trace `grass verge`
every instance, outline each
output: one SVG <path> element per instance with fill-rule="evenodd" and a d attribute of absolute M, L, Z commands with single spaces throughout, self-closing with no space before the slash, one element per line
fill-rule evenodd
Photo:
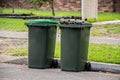
<path fill-rule="evenodd" d="M 16 19 L 4 18 L 0 18 L 0 30 L 4 30 L 13 31 L 27 31 L 27 27 L 23 24 L 28 20 Z"/>
<path fill-rule="evenodd" d="M 16 31 L 22 32 L 23 31 L 28 31 L 28 28 L 23 24 L 29 20 L 16 19 L 4 18 L 0 18 L 0 30 Z M 94 36 L 104 35 L 113 34 L 120 34 L 120 24 L 107 24 L 103 25 L 93 25 L 93 27 L 91 29 L 91 35 Z M 59 32 L 60 34 L 60 31 Z"/>
<path fill-rule="evenodd" d="M 112 63 L 116 63 L 120 64 L 120 45 L 106 44 L 90 44 L 89 48 L 89 52 L 88 59 L 91 61 L 103 62 Z"/>
<path fill-rule="evenodd" d="M 110 63 L 115 63 L 120 64 L 120 45 L 106 44 L 96 44 L 90 43 L 89 48 L 88 60 L 93 61 L 101 62 Z M 12 55 L 13 56 L 23 56 L 27 55 L 27 47 L 25 46 L 22 46 L 18 47 L 13 47 L 7 48 L 7 52 L 10 52 L 8 54 Z M 61 43 L 57 42 L 55 52 L 55 56 L 56 58 L 60 58 L 60 44 Z"/>
<path fill-rule="evenodd" d="M 103 25 L 93 25 L 93 27 L 91 29 L 91 35 L 94 36 L 104 35 L 111 34 L 120 34 L 120 24 L 107 24 Z"/>

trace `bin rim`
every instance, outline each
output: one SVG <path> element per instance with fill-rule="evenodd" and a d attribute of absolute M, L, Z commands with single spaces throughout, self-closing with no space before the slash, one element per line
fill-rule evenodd
<path fill-rule="evenodd" d="M 59 21 L 55 20 L 45 19 L 37 19 L 33 20 L 29 20 L 29 21 L 25 23 L 25 25 L 30 26 L 44 26 L 55 25 L 59 24 Z"/>

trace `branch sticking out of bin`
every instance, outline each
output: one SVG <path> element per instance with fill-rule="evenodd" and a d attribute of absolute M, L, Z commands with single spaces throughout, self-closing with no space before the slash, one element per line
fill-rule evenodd
<path fill-rule="evenodd" d="M 77 19 L 67 19 L 61 18 L 60 21 L 61 24 L 80 24 L 84 23 L 84 21 Z"/>

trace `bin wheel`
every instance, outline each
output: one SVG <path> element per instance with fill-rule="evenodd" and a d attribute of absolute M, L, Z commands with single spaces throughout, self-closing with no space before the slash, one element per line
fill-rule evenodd
<path fill-rule="evenodd" d="M 58 66 L 58 60 L 52 60 L 51 67 L 52 68 L 57 68 Z"/>
<path fill-rule="evenodd" d="M 85 70 L 87 71 L 91 71 L 91 63 L 90 62 L 86 62 L 85 65 Z"/>

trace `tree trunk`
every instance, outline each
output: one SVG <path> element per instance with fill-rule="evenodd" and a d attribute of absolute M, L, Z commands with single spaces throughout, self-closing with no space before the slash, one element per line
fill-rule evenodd
<path fill-rule="evenodd" d="M 55 16 L 54 4 L 54 0 L 51 0 L 50 2 L 50 6 L 52 10 L 52 16 Z"/>
<path fill-rule="evenodd" d="M 2 7 L 0 7 L 0 13 L 3 13 Z"/>
<path fill-rule="evenodd" d="M 11 3 L 12 10 L 13 15 L 15 12 L 14 8 L 15 10 L 15 0 L 11 1 L 13 2 L 13 6 Z"/>
<path fill-rule="evenodd" d="M 12 12 L 14 15 L 14 5 L 12 8 Z"/>

